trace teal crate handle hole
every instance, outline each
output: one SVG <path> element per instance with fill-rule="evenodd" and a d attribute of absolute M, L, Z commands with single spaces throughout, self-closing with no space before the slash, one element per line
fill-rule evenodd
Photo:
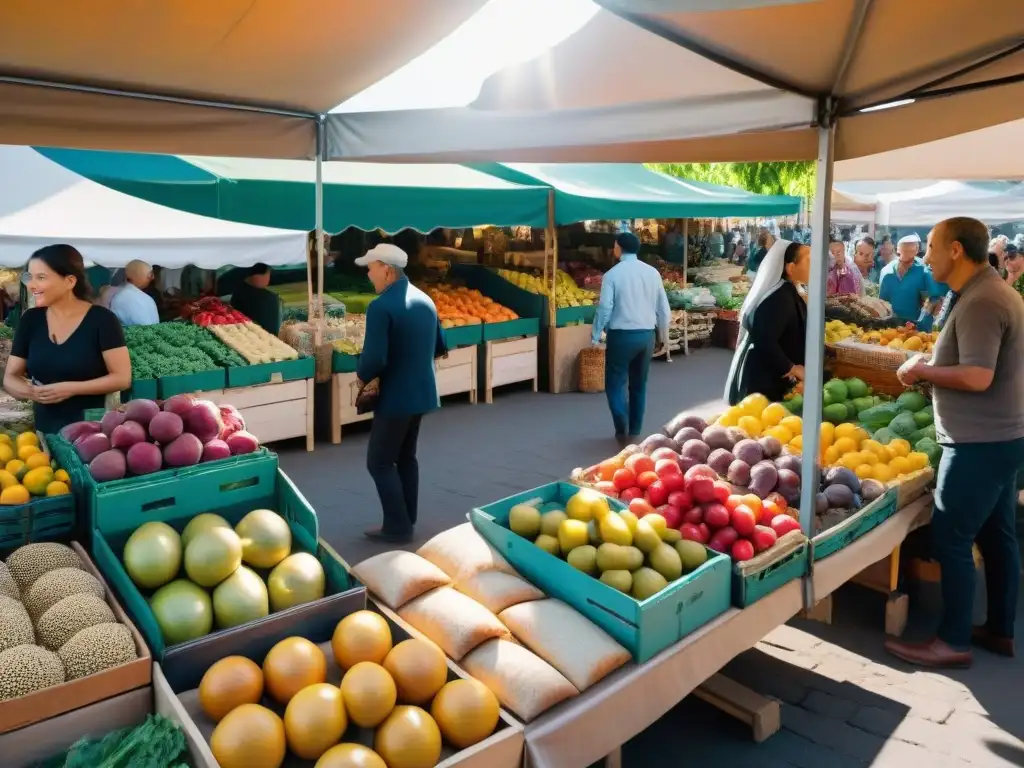
<path fill-rule="evenodd" d="M 260 482 L 260 477 L 252 477 L 242 480 L 225 483 L 219 486 L 219 492 L 223 493 L 241 489 L 248 488 L 258 485 Z"/>
<path fill-rule="evenodd" d="M 141 505 L 140 511 L 144 513 L 157 511 L 165 508 L 174 506 L 176 503 L 176 497 L 172 496 L 150 502 L 145 503 Z"/>

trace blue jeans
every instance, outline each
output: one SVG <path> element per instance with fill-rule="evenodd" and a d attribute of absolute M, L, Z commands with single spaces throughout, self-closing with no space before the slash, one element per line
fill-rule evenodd
<path fill-rule="evenodd" d="M 608 330 L 605 367 L 605 390 L 615 429 L 617 435 L 639 435 L 642 429 L 646 402 L 646 387 L 649 368 L 654 348 L 655 334 L 653 330 Z"/>
<path fill-rule="evenodd" d="M 931 524 L 934 551 L 941 568 L 941 584 L 944 608 L 937 636 L 956 650 L 967 650 L 970 646 L 975 578 L 972 544 L 976 542 L 984 560 L 987 596 L 987 628 L 998 637 L 1013 637 L 1021 569 L 1020 553 L 1016 533 L 1017 473 L 1024 463 L 1024 438 L 1012 441 L 987 443 L 960 443 L 946 446 L 938 470 L 933 519 Z"/>

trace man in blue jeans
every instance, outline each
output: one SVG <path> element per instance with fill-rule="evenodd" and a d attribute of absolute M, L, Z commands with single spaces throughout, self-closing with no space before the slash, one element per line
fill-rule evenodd
<path fill-rule="evenodd" d="M 667 345 L 670 310 L 662 279 L 657 270 L 637 258 L 640 242 L 635 234 L 623 232 L 616 236 L 614 255 L 618 262 L 603 278 L 600 299 L 592 331 L 592 344 L 600 344 L 602 332 L 606 331 L 605 389 L 617 440 L 623 445 L 636 439 L 641 433 L 646 403 L 646 384 L 651 359 L 655 349 L 655 334 L 662 345 Z"/>
<path fill-rule="evenodd" d="M 1024 302 L 988 263 L 988 228 L 978 220 L 960 217 L 941 221 L 929 234 L 926 260 L 937 280 L 948 284 L 952 293 L 930 363 L 918 356 L 903 364 L 897 375 L 906 386 L 925 381 L 932 385 L 937 439 L 945 448 L 939 465 L 932 526 L 934 553 L 941 567 L 943 616 L 935 638 L 921 645 L 891 639 L 885 646 L 890 653 L 910 663 L 933 667 L 964 667 L 972 662 L 971 644 L 1006 657 L 1014 656 L 1014 625 L 1021 573 L 1020 553 L 1016 534 L 1017 474 L 1024 462 Z M 971 547 L 976 541 L 986 565 L 987 621 L 982 627 L 972 627 L 975 568 Z"/>

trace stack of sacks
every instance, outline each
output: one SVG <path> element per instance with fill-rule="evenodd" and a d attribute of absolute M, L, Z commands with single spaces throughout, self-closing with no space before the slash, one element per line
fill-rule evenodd
<path fill-rule="evenodd" d="M 545 594 L 524 579 L 467 523 L 435 536 L 414 554 L 400 551 L 383 553 L 354 566 L 353 573 L 377 599 L 442 648 L 446 654 L 494 692 L 505 707 L 526 723 L 556 704 L 574 696 L 629 660 L 629 653 L 597 627 L 563 603 L 545 598 Z"/>

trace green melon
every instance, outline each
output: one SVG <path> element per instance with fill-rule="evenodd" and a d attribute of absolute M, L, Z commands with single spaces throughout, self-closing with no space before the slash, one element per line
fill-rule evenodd
<path fill-rule="evenodd" d="M 150 603 L 167 647 L 205 636 L 211 631 L 213 624 L 213 612 L 210 596 L 205 590 L 188 580 L 178 579 L 160 588 L 152 597 Z"/>
<path fill-rule="evenodd" d="M 136 529 L 132 534 L 125 545 L 123 556 L 125 567 L 132 580 L 137 586 L 147 589 L 154 589 L 165 585 L 177 576 L 182 560 L 182 548 L 180 536 L 172 527 L 162 522 L 148 522 Z"/>
<path fill-rule="evenodd" d="M 253 570 L 241 565 L 235 572 L 217 586 L 213 593 L 213 609 L 217 627 L 223 629 L 232 627 L 262 618 L 269 614 L 269 601 L 268 590 L 262 579 Z"/>

